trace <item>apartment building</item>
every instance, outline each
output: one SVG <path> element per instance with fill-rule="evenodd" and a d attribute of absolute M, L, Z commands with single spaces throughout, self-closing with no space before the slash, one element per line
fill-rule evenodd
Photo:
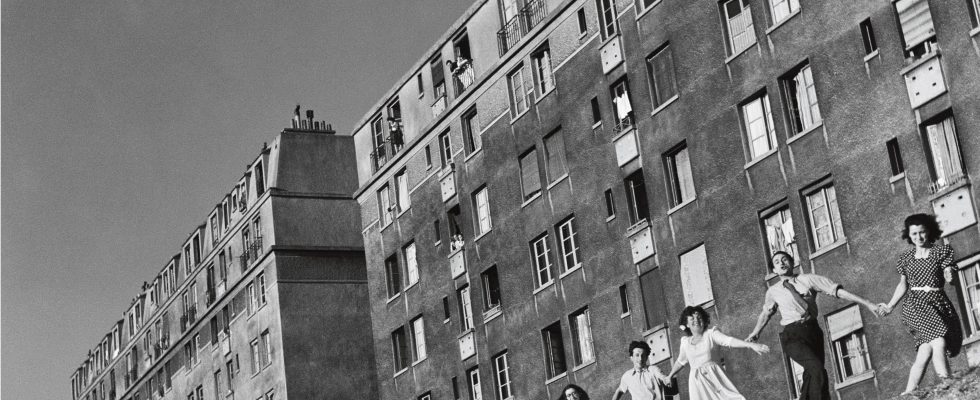
<path fill-rule="evenodd" d="M 707 307 L 714 326 L 736 337 L 747 337 L 762 306 L 765 289 L 777 280 L 767 269 L 769 254 L 782 249 L 795 255 L 801 271 L 826 275 L 867 298 L 887 302 L 898 281 L 894 263 L 907 244 L 899 238 L 903 217 L 918 212 L 936 213 L 957 256 L 959 283 L 946 289 L 959 311 L 967 341 L 962 356 L 953 359 L 953 369 L 980 364 L 980 229 L 977 224 L 976 174 L 980 172 L 980 6 L 976 0 L 821 1 L 803 0 L 477 0 L 354 127 L 360 205 L 380 399 L 555 399 L 566 384 L 577 383 L 596 398 L 610 396 L 627 367 L 626 343 L 641 337 L 653 346 L 652 362 L 664 369 L 675 359 L 679 341 L 678 316 L 686 304 Z M 880 319 L 851 303 L 828 297 L 820 300 L 828 374 L 840 399 L 894 396 L 902 391 L 915 350 L 898 313 Z M 772 321 L 759 340 L 774 349 L 764 357 L 745 350 L 725 351 L 724 368 L 743 393 L 766 399 L 795 399 L 802 373 L 780 349 L 777 323 Z"/>
<path fill-rule="evenodd" d="M 283 130 L 250 161 L 244 173 L 210 211 L 201 225 L 193 229 L 178 251 L 140 291 L 118 321 L 88 355 L 71 379 L 72 398 L 80 400 L 206 400 L 320 398 L 327 392 L 339 398 L 373 398 L 377 395 L 367 298 L 366 273 L 362 243 L 359 236 L 357 206 L 351 195 L 356 188 L 352 137 L 335 135 L 330 126 L 311 117 L 301 121 L 298 109 L 291 128 Z"/>

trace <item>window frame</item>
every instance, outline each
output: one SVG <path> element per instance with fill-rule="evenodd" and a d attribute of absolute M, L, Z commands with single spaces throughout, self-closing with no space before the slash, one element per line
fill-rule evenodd
<path fill-rule="evenodd" d="M 500 309 L 502 305 L 500 283 L 496 265 L 492 265 L 482 272 L 481 273 L 481 285 L 483 292 L 483 299 L 484 313 L 490 312 L 496 309 Z"/>
<path fill-rule="evenodd" d="M 772 110 L 767 91 L 762 91 L 751 97 L 739 105 L 739 111 L 742 118 L 742 127 L 745 131 L 746 144 L 750 161 L 754 161 L 760 159 L 778 149 L 778 142 L 776 136 L 775 124 L 772 115 Z M 756 149 L 755 143 L 760 139 L 766 139 L 766 150 Z M 760 115 L 750 120 L 750 115 L 756 112 L 750 109 L 754 104 L 758 104 Z M 758 127 L 755 122 L 761 122 L 764 132 L 755 132 L 754 126 Z"/>
<path fill-rule="evenodd" d="M 975 256 L 961 262 L 958 265 L 959 290 L 963 304 L 963 310 L 966 318 L 963 318 L 964 332 L 964 338 L 972 338 L 980 336 L 980 256 Z"/>
<path fill-rule="evenodd" d="M 862 35 L 862 40 L 865 50 L 866 57 L 878 51 L 878 47 L 875 36 L 871 18 L 867 18 L 858 24 Z M 980 0 L 972 0 L 975 1 L 980 1 Z"/>
<path fill-rule="evenodd" d="M 568 166 L 566 154 L 566 148 L 561 128 L 553 131 L 543 138 L 545 165 L 545 176 L 549 186 L 568 176 Z"/>
<path fill-rule="evenodd" d="M 835 245 L 846 240 L 846 234 L 843 229 L 842 223 L 843 219 L 840 213 L 839 205 L 833 180 L 827 179 L 807 188 L 803 193 L 803 204 L 805 208 L 813 250 L 814 252 L 831 248 Z M 823 206 L 816 207 L 826 207 L 827 225 L 818 226 L 814 213 L 816 209 L 812 203 L 812 198 L 819 194 L 823 199 Z M 829 227 L 832 240 L 829 242 L 825 242 L 820 239 L 818 230 L 825 227 Z"/>
<path fill-rule="evenodd" d="M 386 183 L 380 187 L 377 192 L 377 196 L 379 209 L 379 218 L 381 227 L 384 228 L 393 222 L 394 218 L 393 208 L 394 207 L 391 201 L 391 190 L 389 184 Z"/>
<path fill-rule="evenodd" d="M 577 367 L 589 364 L 595 362 L 596 358 L 589 311 L 588 307 L 584 307 L 568 316 L 570 330 L 572 338 L 573 356 L 573 363 Z"/>
<path fill-rule="evenodd" d="M 560 222 L 555 226 L 558 238 L 559 248 L 561 252 L 562 265 L 564 268 L 563 274 L 569 272 L 583 266 L 579 255 L 580 247 L 576 238 L 578 234 L 575 228 L 575 216 L 571 215 Z"/>
<path fill-rule="evenodd" d="M 541 289 L 549 285 L 554 282 L 554 276 L 552 270 L 551 251 L 549 243 L 549 236 L 548 232 L 544 232 L 529 242 L 529 246 L 532 264 L 534 271 L 534 276 L 535 290 Z"/>
<path fill-rule="evenodd" d="M 475 327 L 472 305 L 472 299 L 471 288 L 469 284 L 465 284 L 456 289 L 457 299 L 457 304 L 459 308 L 460 326 L 460 332 L 467 332 Z"/>
<path fill-rule="evenodd" d="M 696 188 L 694 182 L 690 158 L 690 151 L 685 140 L 662 155 L 667 188 L 668 201 L 671 208 L 678 207 L 692 201 L 697 198 Z"/>
<path fill-rule="evenodd" d="M 564 375 L 569 370 L 565 351 L 564 342 L 560 320 L 541 329 L 541 333 L 544 356 L 546 379 L 551 380 Z"/>
<path fill-rule="evenodd" d="M 730 57 L 737 55 L 756 44 L 758 39 L 755 31 L 754 20 L 751 14 L 751 6 L 748 0 L 728 0 L 718 3 L 721 9 L 725 30 L 725 36 Z M 738 34 L 734 31 L 733 22 L 736 18 L 742 17 L 748 14 L 748 22 Z M 734 18 L 730 16 L 728 5 L 736 1 L 743 6 L 739 8 L 739 14 Z M 738 40 L 740 35 L 750 34 L 750 39 Z"/>
<path fill-rule="evenodd" d="M 645 63 L 647 71 L 648 82 L 652 105 L 654 110 L 664 106 L 679 95 L 676 80 L 676 69 L 674 66 L 672 53 L 670 43 L 666 42 L 645 58 Z M 659 57 L 665 57 L 661 64 L 656 63 Z M 665 71 L 658 70 L 658 65 L 666 67 Z M 668 92 L 661 91 L 662 88 L 668 90 Z"/>
<path fill-rule="evenodd" d="M 402 283 L 402 277 L 397 254 L 391 254 L 384 261 L 384 267 L 386 282 L 386 290 L 387 298 L 389 301 L 399 296 L 403 290 Z"/>
<path fill-rule="evenodd" d="M 411 348 L 412 354 L 412 361 L 413 365 L 423 361 L 427 358 L 427 349 L 426 345 L 424 321 L 423 316 L 419 315 L 410 321 L 412 346 Z"/>
<path fill-rule="evenodd" d="M 521 186 L 522 202 L 527 202 L 539 195 L 542 191 L 542 185 L 540 175 L 540 163 L 537 156 L 537 149 L 532 147 L 518 157 L 519 177 Z M 532 178 L 536 180 L 536 184 L 527 180 Z M 531 170 L 533 165 L 533 171 Z"/>
<path fill-rule="evenodd" d="M 775 26 L 787 20 L 797 13 L 799 13 L 801 8 L 798 0 L 767 0 L 771 17 L 771 26 Z M 777 3 L 787 5 L 786 9 L 783 14 L 779 17 L 779 11 L 777 11 Z"/>
<path fill-rule="evenodd" d="M 394 174 L 393 178 L 395 197 L 395 204 L 398 215 L 408 210 L 411 206 L 411 197 L 407 176 L 407 169 L 403 169 Z"/>
<path fill-rule="evenodd" d="M 549 93 L 556 87 L 549 43 L 546 41 L 531 54 L 531 60 L 532 70 L 534 77 L 535 89 L 538 95 L 538 99 L 543 98 L 545 94 Z"/>
<path fill-rule="evenodd" d="M 762 232 L 763 242 L 763 247 L 765 252 L 767 265 L 771 262 L 771 256 L 777 251 L 785 251 L 791 254 L 797 265 L 802 257 L 799 252 L 796 228 L 791 209 L 788 203 L 784 200 L 759 212 L 759 221 Z M 778 238 L 770 237 L 769 232 L 770 227 L 775 231 L 778 227 L 768 222 L 778 216 L 780 221 L 779 234 L 783 239 L 783 245 L 779 248 L 773 248 L 771 244 L 773 240 Z M 786 226 L 788 220 L 793 236 L 792 241 L 786 242 Z M 769 270 L 767 266 L 766 273 L 768 274 Z"/>
<path fill-rule="evenodd" d="M 402 253 L 405 261 L 406 271 L 406 288 L 412 287 L 420 281 L 420 272 L 418 268 L 417 253 L 417 247 L 414 240 L 409 242 L 409 243 L 402 247 Z"/>
<path fill-rule="evenodd" d="M 464 147 L 467 155 L 472 154 L 482 149 L 482 138 L 477 119 L 478 114 L 477 112 L 476 105 L 465 111 L 461 117 L 461 125 L 464 141 Z"/>
<path fill-rule="evenodd" d="M 507 351 L 505 350 L 493 357 L 493 360 L 498 398 L 500 400 L 508 400 L 514 397 L 511 386 L 511 379 L 509 373 L 509 363 L 507 357 Z"/>
<path fill-rule="evenodd" d="M 860 308 L 856 303 L 830 313 L 825 318 L 827 322 L 828 337 L 834 361 L 837 380 L 842 383 L 867 373 L 873 372 L 874 368 L 870 358 L 870 353 L 863 323 L 860 313 Z M 831 323 L 831 319 L 844 313 L 856 314 L 859 325 L 846 327 L 845 331 L 839 332 Z M 857 349 L 857 354 L 850 353 Z M 855 367 L 861 367 L 856 372 Z M 856 342 L 855 346 L 850 345 Z"/>
<path fill-rule="evenodd" d="M 788 136 L 792 137 L 809 131 L 822 124 L 823 120 L 819 105 L 819 99 L 810 61 L 806 60 L 783 75 L 779 80 L 787 123 L 789 127 Z"/>
<path fill-rule="evenodd" d="M 404 326 L 400 326 L 391 332 L 391 338 L 394 375 L 398 375 L 403 371 L 407 370 L 411 364 L 411 351 L 409 347 L 408 340 Z"/>
<path fill-rule="evenodd" d="M 619 32 L 618 21 L 618 13 L 616 9 L 616 5 L 614 0 L 596 0 L 597 17 L 599 25 L 602 40 L 606 40 L 617 36 Z"/>
<path fill-rule="evenodd" d="M 530 107 L 530 100 L 533 95 L 534 89 L 534 85 L 528 87 L 524 73 L 524 65 L 520 63 L 517 67 L 507 74 L 507 80 L 510 103 L 511 118 L 516 119 L 528 111 Z"/>
<path fill-rule="evenodd" d="M 471 195 L 474 209 L 474 230 L 477 236 L 483 235 L 491 231 L 493 227 L 492 219 L 489 202 L 489 194 L 487 186 L 483 185 Z"/>

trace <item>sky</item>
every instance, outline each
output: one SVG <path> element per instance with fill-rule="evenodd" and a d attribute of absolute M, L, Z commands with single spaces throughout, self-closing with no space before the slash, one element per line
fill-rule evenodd
<path fill-rule="evenodd" d="M 350 134 L 354 124 L 373 106 L 474 1 L 470 0 L 325 0 L 208 0 L 2 0 L 2 29 L 2 108 L 0 112 L 0 327 L 0 397 L 11 399 L 70 399 L 70 376 L 128 306 L 144 281 L 152 280 L 191 231 L 244 173 L 245 166 L 289 121 L 296 103 L 313 110 L 339 133 Z"/>

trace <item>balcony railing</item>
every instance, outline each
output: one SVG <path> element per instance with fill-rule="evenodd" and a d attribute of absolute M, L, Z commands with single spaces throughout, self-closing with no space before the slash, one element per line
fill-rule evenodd
<path fill-rule="evenodd" d="M 968 180 L 968 176 L 964 173 L 956 173 L 949 176 L 942 176 L 933 182 L 929 187 L 930 193 L 934 194 L 942 191 L 947 188 L 951 187 Z"/>
<path fill-rule="evenodd" d="M 475 72 L 470 60 L 462 58 L 459 58 L 456 64 L 456 68 L 452 71 L 454 86 L 456 90 L 456 95 L 458 96 L 473 84 L 475 80 Z"/>
<path fill-rule="evenodd" d="M 370 155 L 374 172 L 376 172 L 395 156 L 402 148 L 404 144 L 404 135 L 400 119 L 393 121 L 389 121 L 390 125 L 390 133 L 374 150 Z M 445 96 L 441 100 L 445 103 Z M 443 109 L 446 107 L 443 104 Z"/>
<path fill-rule="evenodd" d="M 505 23 L 504 27 L 497 33 L 499 54 L 502 56 L 518 42 L 533 28 L 545 18 L 547 11 L 544 0 L 531 0 L 518 14 Z"/>
<path fill-rule="evenodd" d="M 257 260 L 262 253 L 262 236 L 256 236 L 246 247 L 241 255 L 239 256 L 242 270 L 246 270 L 251 263 Z"/>
<path fill-rule="evenodd" d="M 618 121 L 614 127 L 615 134 L 618 134 L 624 132 L 629 129 L 633 128 L 635 125 L 634 117 L 632 112 L 629 112 L 623 117 Z"/>

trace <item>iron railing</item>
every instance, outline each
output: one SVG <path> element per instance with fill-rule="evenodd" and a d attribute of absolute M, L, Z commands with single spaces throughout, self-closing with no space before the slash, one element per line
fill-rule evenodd
<path fill-rule="evenodd" d="M 518 42 L 533 28 L 545 18 L 547 14 L 547 8 L 544 0 L 530 0 L 520 12 L 504 24 L 504 27 L 497 33 L 499 54 L 502 56 Z"/>

